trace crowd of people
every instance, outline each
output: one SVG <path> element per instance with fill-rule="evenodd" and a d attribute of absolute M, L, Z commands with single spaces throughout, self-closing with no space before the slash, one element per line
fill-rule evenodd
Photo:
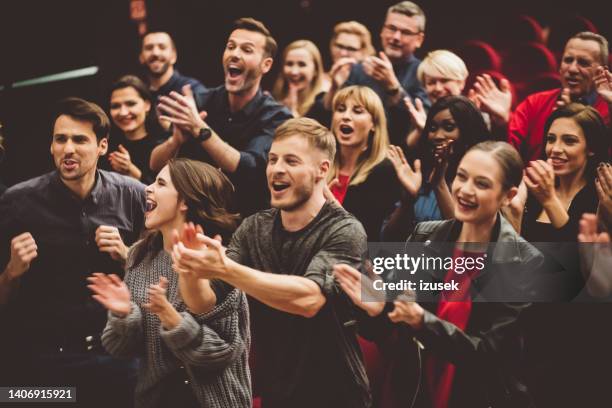
<path fill-rule="evenodd" d="M 612 300 L 612 192 L 611 139 L 612 75 L 608 69 L 608 41 L 594 32 L 577 32 L 566 44 L 559 67 L 561 87 L 533 94 L 516 105 L 510 80 L 478 74 L 467 90 L 468 70 L 460 56 L 448 50 L 431 50 L 421 62 L 415 55 L 425 39 L 426 15 L 417 4 L 405 0 L 387 9 L 380 33 L 380 52 L 375 51 L 370 30 L 356 20 L 337 23 L 329 44 L 332 66 L 326 71 L 317 45 L 306 38 L 291 42 L 281 54 L 266 24 L 252 18 L 239 18 L 230 31 L 222 57 L 224 83 L 209 87 L 176 71 L 177 51 L 170 33 L 155 31 L 143 34 L 139 58 L 147 77 L 125 75 L 109 86 L 108 111 L 77 96 L 61 100 L 54 109 L 50 150 L 56 170 L 5 189 L 0 181 L 0 320 L 5 329 L 0 337 L 0 386 L 75 386 L 81 406 L 264 408 L 561 407 L 609 405 L 610 329 L 607 301 Z M 389 299 L 388 293 L 374 293 L 368 243 L 422 245 L 429 253 L 456 259 L 485 257 L 484 269 L 443 267 L 418 277 L 434 283 L 460 282 L 459 291 L 441 289 L 423 297 L 409 290 Z M 275 62 L 281 66 L 272 90 L 264 90 L 260 84 Z M 5 153 L 0 134 L 0 161 Z"/>

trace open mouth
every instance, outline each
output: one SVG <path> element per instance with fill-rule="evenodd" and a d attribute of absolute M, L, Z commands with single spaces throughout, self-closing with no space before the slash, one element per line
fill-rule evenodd
<path fill-rule="evenodd" d="M 565 164 L 569 161 L 567 159 L 559 158 L 551 158 L 552 164 L 554 166 L 560 166 Z"/>
<path fill-rule="evenodd" d="M 240 68 L 240 67 L 233 65 L 229 65 L 227 69 L 228 74 L 230 78 L 234 79 L 238 77 L 243 73 L 243 69 Z"/>
<path fill-rule="evenodd" d="M 157 203 L 153 200 L 149 198 L 147 198 L 146 201 L 146 212 L 150 212 L 154 210 L 157 206 Z"/>
<path fill-rule="evenodd" d="M 568 85 L 572 86 L 576 86 L 580 84 L 580 80 L 577 78 L 566 78 L 566 81 Z"/>
<path fill-rule="evenodd" d="M 458 197 L 457 200 L 458 203 L 462 209 L 467 210 L 472 210 L 477 208 L 478 206 L 478 204 L 464 199 L 460 197 Z"/>
<path fill-rule="evenodd" d="M 272 189 L 276 192 L 280 192 L 285 191 L 288 187 L 289 189 L 290 184 L 281 182 L 273 182 L 272 185 Z"/>
<path fill-rule="evenodd" d="M 340 125 L 339 129 L 341 133 L 346 135 L 349 134 L 353 133 L 353 129 L 354 130 L 351 126 L 345 124 L 341 124 L 343 125 Z"/>
<path fill-rule="evenodd" d="M 71 159 L 64 159 L 62 162 L 63 166 L 68 169 L 73 169 L 78 165 L 78 161 Z"/>

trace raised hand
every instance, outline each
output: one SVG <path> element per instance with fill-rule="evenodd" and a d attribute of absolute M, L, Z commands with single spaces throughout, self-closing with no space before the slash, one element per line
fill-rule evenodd
<path fill-rule="evenodd" d="M 158 108 L 164 114 L 160 116 L 160 120 L 166 120 L 179 127 L 192 136 L 197 136 L 201 129 L 208 127 L 204 121 L 207 112 L 198 112 L 194 96 L 192 91 L 190 85 L 185 85 L 182 90 L 183 94 L 173 91 L 167 96 L 161 96 Z"/>
<path fill-rule="evenodd" d="M 497 123 L 502 124 L 508 123 L 510 116 L 512 101 L 512 94 L 509 81 L 504 78 L 500 82 L 500 87 L 497 86 L 491 76 L 487 74 L 478 75 L 472 89 L 469 94 L 470 99 L 474 100 L 479 109 L 490 114 L 492 119 Z"/>
<path fill-rule="evenodd" d="M 160 283 L 150 285 L 148 291 L 149 299 L 148 303 L 143 304 L 143 307 L 150 312 L 156 314 L 159 318 L 164 329 L 170 330 L 176 327 L 181 322 L 182 317 L 174 307 L 168 300 L 166 296 L 166 293 L 168 285 L 168 281 L 165 277 L 161 276 L 159 282 Z"/>
<path fill-rule="evenodd" d="M 11 240 L 10 259 L 6 267 L 6 271 L 11 279 L 15 279 L 20 277 L 28 270 L 33 259 L 37 258 L 37 246 L 35 240 L 29 232 L 26 232 L 16 236 Z"/>
<path fill-rule="evenodd" d="M 434 166 L 433 170 L 430 175 L 429 180 L 429 184 L 436 184 L 440 183 L 445 182 L 446 172 L 448 168 L 448 160 L 453 151 L 452 146 L 454 142 L 453 140 L 448 140 L 435 146 L 433 153 L 434 157 Z"/>
<path fill-rule="evenodd" d="M 530 162 L 523 179 L 526 185 L 529 190 L 543 206 L 544 206 L 552 200 L 556 199 L 556 194 L 554 182 L 555 177 L 551 159 L 548 159 L 548 161 L 538 160 Z"/>
<path fill-rule="evenodd" d="M 379 57 L 373 56 L 367 57 L 363 62 L 364 72 L 382 85 L 385 90 L 390 91 L 396 89 L 401 86 L 396 76 L 391 62 L 384 52 L 379 52 Z"/>
<path fill-rule="evenodd" d="M 118 276 L 113 274 L 109 275 L 101 273 L 94 273 L 92 276 L 87 278 L 89 282 L 88 288 L 94 292 L 93 298 L 96 300 L 115 315 L 121 317 L 125 317 L 130 313 L 131 309 L 130 293 L 126 285 Z"/>
<path fill-rule="evenodd" d="M 414 163 L 414 171 L 407 161 L 401 147 L 390 145 L 387 154 L 389 159 L 392 163 L 396 172 L 398 179 L 400 182 L 411 196 L 416 197 L 422 184 L 421 162 L 417 159 Z"/>
<path fill-rule="evenodd" d="M 571 103 L 571 97 L 569 88 L 563 88 L 558 100 L 556 102 L 555 108 L 553 109 L 558 109 L 563 107 Z"/>
<path fill-rule="evenodd" d="M 344 57 L 337 60 L 333 65 L 330 70 L 330 76 L 332 80 L 332 84 L 336 89 L 341 88 L 348 78 L 353 64 L 358 63 L 354 58 Z"/>
<path fill-rule="evenodd" d="M 95 235 L 95 240 L 100 252 L 108 253 L 114 260 L 124 262 L 127 260 L 128 247 L 123 242 L 118 229 L 112 226 L 101 226 L 97 228 Z"/>
<path fill-rule="evenodd" d="M 385 304 L 385 293 L 374 289 L 373 281 L 368 277 L 349 265 L 343 264 L 336 264 L 333 268 L 334 276 L 342 289 L 349 297 L 354 304 L 365 311 L 370 316 L 377 316 L 383 311 Z"/>
<path fill-rule="evenodd" d="M 172 257 L 173 261 L 173 268 L 184 273 L 192 273 L 199 278 L 207 279 L 220 278 L 226 275 L 228 259 L 225 253 L 226 249 L 218 239 L 209 238 L 203 234 L 199 233 L 195 235 L 202 247 L 195 249 L 187 248 L 183 242 L 179 242 L 173 245 Z"/>
<path fill-rule="evenodd" d="M 412 122 L 419 131 L 423 130 L 425 126 L 427 117 L 427 113 L 422 102 L 419 98 L 415 98 L 415 102 L 414 105 L 409 97 L 405 97 L 404 102 L 412 118 Z"/>
<path fill-rule="evenodd" d="M 598 94 L 609 104 L 612 104 L 612 73 L 606 68 L 599 66 L 596 70 L 596 74 L 594 80 Z"/>
<path fill-rule="evenodd" d="M 612 226 L 612 166 L 608 163 L 600 163 L 597 169 L 597 176 L 595 182 L 596 189 L 599 200 L 599 208 L 600 212 L 603 212 L 604 220 L 611 228 Z"/>
<path fill-rule="evenodd" d="M 124 146 L 120 144 L 117 151 L 111 152 L 109 155 L 109 161 L 113 170 L 122 174 L 131 176 L 135 178 L 140 179 L 142 175 L 141 171 L 132 163 L 130 155 L 128 151 Z"/>
<path fill-rule="evenodd" d="M 299 94 L 300 88 L 290 81 L 288 84 L 288 89 L 287 94 L 284 100 L 283 99 L 283 104 L 289 108 L 292 112 L 294 116 L 299 117 L 298 107 L 299 109 Z"/>

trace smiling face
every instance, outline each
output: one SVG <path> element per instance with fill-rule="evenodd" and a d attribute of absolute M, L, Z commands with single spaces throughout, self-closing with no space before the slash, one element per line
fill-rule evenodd
<path fill-rule="evenodd" d="M 176 62 L 177 56 L 170 37 L 167 33 L 159 32 L 147 34 L 143 39 L 142 47 L 139 59 L 141 64 L 146 67 L 149 74 L 154 77 L 162 77 Z"/>
<path fill-rule="evenodd" d="M 460 95 L 465 85 L 465 81 L 434 75 L 424 74 L 424 82 L 425 90 L 432 104 L 441 98 L 449 95 L 456 96 Z"/>
<path fill-rule="evenodd" d="M 429 142 L 434 145 L 439 145 L 445 142 L 458 140 L 460 136 L 460 131 L 449 109 L 445 109 L 435 114 L 428 129 L 426 129 Z"/>
<path fill-rule="evenodd" d="M 401 60 L 410 56 L 421 46 L 424 39 L 424 33 L 420 31 L 420 19 L 415 16 L 411 17 L 400 13 L 389 12 L 387 15 L 380 35 L 382 48 L 386 55 L 392 60 Z"/>
<path fill-rule="evenodd" d="M 589 94 L 595 87 L 593 79 L 600 60 L 600 51 L 599 44 L 594 41 L 575 38 L 568 41 L 564 51 L 559 70 L 562 86 L 569 89 L 571 97 L 579 97 Z"/>
<path fill-rule="evenodd" d="M 329 162 L 324 153 L 311 146 L 306 138 L 299 135 L 286 137 L 280 140 L 275 140 L 271 146 L 266 173 L 269 188 L 271 195 L 271 206 L 286 211 L 295 211 L 301 209 L 313 195 L 316 184 L 322 181 L 326 175 L 326 171 L 329 167 Z"/>
<path fill-rule="evenodd" d="M 103 138 L 98 142 L 91 122 L 76 119 L 66 115 L 60 115 L 56 120 L 53 131 L 53 137 L 50 149 L 56 167 L 59 172 L 61 178 L 65 181 L 75 181 L 87 177 L 94 178 L 99 157 L 105 154 L 107 150 L 108 138 Z"/>
<path fill-rule="evenodd" d="M 548 133 L 546 137 L 545 151 L 546 157 L 552 159 L 553 170 L 556 176 L 562 176 L 574 174 L 578 172 L 584 172 L 587 164 L 589 153 L 587 148 L 586 139 L 582 128 L 572 118 L 562 118 L 555 119 L 551 125 Z"/>
<path fill-rule="evenodd" d="M 340 147 L 363 149 L 367 149 L 369 135 L 374 129 L 374 125 L 372 116 L 363 105 L 356 101 L 354 97 L 349 97 L 342 103 L 338 103 L 333 113 L 332 124 L 332 130 Z"/>
<path fill-rule="evenodd" d="M 145 224 L 146 228 L 155 230 L 168 229 L 173 227 L 178 229 L 185 221 L 187 208 L 183 201 L 179 199 L 179 195 L 172 182 L 168 165 L 166 165 L 159 173 L 155 181 L 146 188 L 146 201 Z"/>
<path fill-rule="evenodd" d="M 111 117 L 115 125 L 125 134 L 133 134 L 144 130 L 145 126 L 146 117 L 151 107 L 150 102 L 143 99 L 134 87 L 127 87 L 113 91 L 111 95 L 110 108 Z"/>
<path fill-rule="evenodd" d="M 316 73 L 315 63 L 313 57 L 307 49 L 303 48 L 296 48 L 289 51 L 286 56 L 283 67 L 283 74 L 287 82 L 296 86 L 298 90 L 308 89 L 314 78 Z"/>
<path fill-rule="evenodd" d="M 451 192 L 454 203 L 454 215 L 457 220 L 465 223 L 482 224 L 494 218 L 501 207 L 508 204 L 517 191 L 516 186 L 507 191 L 503 191 L 502 186 L 503 173 L 500 165 L 490 152 L 478 150 L 470 150 L 463 158 L 460 163 L 454 180 L 451 187 Z"/>
<path fill-rule="evenodd" d="M 236 29 L 231 34 L 228 40 L 223 56 L 223 66 L 225 78 L 225 87 L 229 93 L 240 94 L 246 93 L 259 86 L 262 76 L 269 71 L 272 65 L 272 58 L 265 55 L 265 47 L 266 39 L 264 35 L 260 33 L 243 29 Z"/>

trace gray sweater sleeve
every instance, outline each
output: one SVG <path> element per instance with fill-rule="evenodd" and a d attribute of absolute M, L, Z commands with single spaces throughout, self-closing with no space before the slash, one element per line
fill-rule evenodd
<path fill-rule="evenodd" d="M 171 330 L 166 330 L 160 327 L 161 338 L 178 359 L 191 366 L 197 366 L 211 371 L 225 368 L 237 359 L 248 345 L 248 337 L 245 337 L 245 329 L 248 334 L 248 311 L 244 294 L 235 288 L 223 302 L 206 314 L 194 316 L 186 312 L 181 313 L 182 319 L 179 325 Z"/>
<path fill-rule="evenodd" d="M 112 355 L 116 357 L 133 357 L 141 354 L 144 346 L 142 319 L 142 313 L 139 306 L 131 301 L 131 311 L 127 316 L 122 318 L 114 315 L 109 311 L 107 324 L 103 331 L 101 339 L 103 347 Z"/>

